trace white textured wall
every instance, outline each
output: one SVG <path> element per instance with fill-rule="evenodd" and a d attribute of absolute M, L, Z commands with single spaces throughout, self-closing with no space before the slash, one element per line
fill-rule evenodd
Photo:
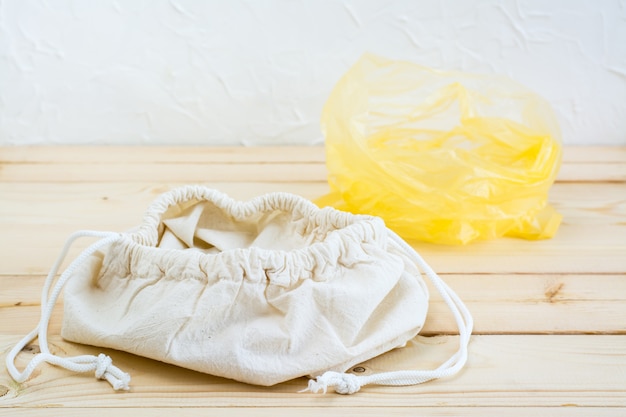
<path fill-rule="evenodd" d="M 408 59 L 434 68 L 505 74 L 539 92 L 553 104 L 561 124 L 565 144 L 626 144 L 626 1 L 614 0 L 507 0 L 382 1 L 278 0 L 235 1 L 165 0 L 0 0 L 0 144 L 57 144 L 74 143 L 137 144 L 318 144 L 322 141 L 319 124 L 320 111 L 334 83 L 363 52 L 368 51 L 398 59 Z"/>

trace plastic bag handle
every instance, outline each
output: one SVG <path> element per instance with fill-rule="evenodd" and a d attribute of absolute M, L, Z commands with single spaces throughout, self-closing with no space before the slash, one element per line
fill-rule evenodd
<path fill-rule="evenodd" d="M 9 373 L 14 380 L 19 383 L 25 382 L 31 375 L 38 365 L 44 362 L 61 367 L 74 372 L 86 372 L 95 371 L 96 378 L 105 379 L 112 385 L 115 390 L 129 390 L 130 376 L 113 365 L 111 358 L 103 354 L 97 356 L 86 355 L 64 358 L 51 354 L 48 344 L 47 335 L 48 328 L 53 309 L 64 286 L 76 269 L 84 263 L 86 259 L 102 247 L 111 243 L 121 238 L 121 234 L 110 232 L 88 231 L 84 230 L 73 233 L 67 240 L 57 260 L 46 278 L 41 297 L 41 317 L 37 326 L 11 349 L 6 358 L 6 366 Z M 95 237 L 102 238 L 84 250 L 66 269 L 53 287 L 55 277 L 73 242 L 80 237 Z M 15 359 L 25 346 L 36 338 L 39 339 L 41 353 L 35 355 L 21 373 L 15 366 Z"/>
<path fill-rule="evenodd" d="M 465 305 L 451 288 L 440 278 L 415 250 L 396 234 L 389 230 L 390 238 L 403 249 L 426 275 L 442 297 L 452 312 L 459 330 L 459 349 L 449 359 L 433 370 L 406 370 L 386 372 L 363 376 L 359 376 L 349 373 L 342 373 L 329 371 L 309 381 L 308 389 L 302 390 L 316 393 L 321 391 L 325 393 L 329 387 L 334 387 L 335 392 L 342 394 L 352 394 L 359 391 L 362 386 L 373 384 L 394 386 L 417 385 L 431 380 L 454 375 L 464 367 L 468 357 L 468 346 L 473 327 L 473 318 Z"/>

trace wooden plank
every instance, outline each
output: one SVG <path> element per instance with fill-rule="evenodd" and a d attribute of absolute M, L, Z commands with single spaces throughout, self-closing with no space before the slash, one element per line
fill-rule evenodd
<path fill-rule="evenodd" d="M 536 275 L 516 274 L 439 274 L 454 289 L 463 300 L 489 303 L 499 301 L 538 303 L 561 303 L 583 301 L 597 302 L 614 301 L 626 301 L 626 273 L 602 275 L 594 274 L 570 275 L 566 274 L 540 274 Z M 19 305 L 39 305 L 40 295 L 45 277 L 41 275 L 0 275 L 0 307 Z M 438 297 L 436 292 L 431 288 L 432 302 Z"/>
<path fill-rule="evenodd" d="M 622 182 L 626 181 L 626 147 L 564 147 L 563 160 L 557 177 L 557 181 L 571 182 L 576 181 L 582 182 L 597 181 L 605 181 Z"/>
<path fill-rule="evenodd" d="M 150 161 L 169 163 L 173 161 L 188 162 L 273 162 L 325 162 L 325 148 L 321 146 L 240 147 L 198 146 L 75 146 L 59 145 L 57 146 L 10 146 L 0 147 L 0 163 L 73 163 L 77 161 L 99 163 L 130 163 Z M 563 151 L 563 164 L 576 162 L 609 164 L 614 163 L 626 163 L 626 146 L 566 146 Z"/>
<path fill-rule="evenodd" d="M 319 181 L 325 179 L 327 175 L 326 167 L 322 164 L 291 163 L 271 164 L 264 162 L 240 164 L 220 163 L 196 163 L 160 164 L 138 162 L 131 164 L 94 164 L 90 163 L 56 164 L 8 164 L 0 165 L 0 182 L 14 182 L 18 183 L 31 181 L 57 183 L 72 182 L 117 182 L 140 181 L 182 182 L 193 183 L 213 181 L 245 182 L 249 181 L 282 183 L 286 181 L 297 182 Z"/>
<path fill-rule="evenodd" d="M 605 301 L 601 302 L 575 301 L 546 303 L 518 301 L 501 301 L 483 302 L 463 300 L 474 317 L 474 333 L 494 335 L 505 334 L 626 334 L 626 309 L 623 301 Z M 8 321 L 2 330 L 27 333 L 37 324 L 41 313 L 39 306 L 28 306 L 0 307 L 0 317 Z M 430 302 L 428 316 L 422 334 L 429 336 L 445 334 L 458 334 L 458 330 L 447 306 L 441 301 L 435 300 Z M 58 335 L 61 330 L 62 311 L 60 309 L 54 313 L 50 331 Z"/>
<path fill-rule="evenodd" d="M 562 164 L 561 168 L 555 180 L 563 182 L 592 182 L 601 181 L 622 182 L 626 182 L 626 164 L 622 163 L 617 163 L 609 164 L 601 163 L 576 163 Z"/>
<path fill-rule="evenodd" d="M 612 273 L 623 273 L 626 269 L 626 226 L 616 225 L 609 226 L 577 224 L 563 224 L 554 238 L 546 240 L 533 241 L 505 238 L 489 241 L 478 242 L 465 246 L 447 246 L 413 242 L 413 246 L 430 264 L 439 273 Z"/>
<path fill-rule="evenodd" d="M 277 148 L 137 148 L 137 152 L 132 152 L 132 148 L 35 147 L 31 148 L 0 148 L 0 178 L 0 182 L 17 182 L 40 181 L 48 182 L 111 181 L 121 182 L 132 181 L 170 181 L 187 182 L 210 181 L 274 181 L 281 182 L 288 178 L 292 181 L 324 181 L 327 177 L 323 149 L 319 147 L 287 148 L 283 151 Z M 581 159 L 579 150 L 577 157 L 570 161 L 565 157 L 558 176 L 557 181 L 607 181 L 626 182 L 626 148 L 606 148 L 603 152 L 607 159 L 601 160 L 593 157 L 593 149 L 589 160 Z"/>
<path fill-rule="evenodd" d="M 568 163 L 573 162 L 602 163 L 618 163 L 622 164 L 626 163 L 626 146 L 565 146 L 563 154 L 563 161 Z"/>
<path fill-rule="evenodd" d="M 114 227 L 115 221 L 133 216 L 137 222 L 150 203 L 160 194 L 182 184 L 174 183 L 131 182 L 127 183 L 67 183 L 50 185 L 46 183 L 0 183 L 0 224 L 7 223 L 65 223 L 70 224 L 93 218 L 93 223 L 107 221 Z M 618 183 L 593 183 L 593 193 L 589 192 L 591 185 L 583 183 L 556 183 L 550 191 L 549 202 L 564 216 L 563 223 L 608 224 L 626 223 L 626 184 Z M 322 196 L 329 191 L 326 182 L 286 182 L 282 183 L 258 182 L 233 183 L 223 182 L 206 182 L 201 185 L 223 191 L 235 199 L 243 201 L 269 192 L 289 192 L 313 200 Z M 42 217 L 41 208 L 45 203 L 46 215 Z"/>
<path fill-rule="evenodd" d="M 472 340 L 468 366 L 459 376 L 414 387 L 367 387 L 355 396 L 297 394 L 307 381 L 299 379 L 271 388 L 253 387 L 109 350 L 117 365 L 134 374 L 131 393 L 113 393 L 106 383 L 47 366 L 38 371 L 32 380 L 20 386 L 11 381 L 5 371 L 0 371 L 0 415 L 40 415 L 48 410 L 55 415 L 90 414 L 163 414 L 180 407 L 197 414 L 212 411 L 221 415 L 319 414 L 320 409 L 329 414 L 387 415 L 427 413 L 434 415 L 529 415 L 626 415 L 626 348 L 626 148 L 565 148 L 563 166 L 557 182 L 551 189 L 550 200 L 564 216 L 563 225 L 554 239 L 534 242 L 506 238 L 459 247 L 413 243 L 416 248 L 462 298 L 474 314 L 476 334 Z M 173 186 L 198 181 L 221 188 L 239 200 L 272 191 L 291 191 L 312 199 L 327 192 L 323 148 L 204 148 L 115 148 L 41 148 L 0 150 L 0 264 L 0 359 L 16 341 L 39 321 L 39 293 L 43 277 L 69 233 L 80 227 L 121 230 L 138 224 L 149 201 Z M 440 298 L 432 293 L 425 330 L 409 347 L 391 352 L 365 364 L 366 372 L 415 367 L 433 368 L 456 349 L 456 336 L 422 337 L 456 333 L 455 325 Z M 67 343 L 59 339 L 62 305 L 56 306 L 51 327 L 53 350 L 63 355 L 100 352 L 97 348 Z M 20 354 L 19 363 L 23 367 L 32 351 Z M 74 256 L 87 242 L 80 242 L 72 252 Z M 111 170 L 120 171 L 109 180 Z M 120 174 L 128 168 L 130 176 Z"/>
<path fill-rule="evenodd" d="M 563 217 L 563 224 L 597 224 L 601 223 L 618 225 L 626 223 L 626 183 L 562 183 L 555 183 L 550 191 L 549 202 Z M 588 195 L 592 189 L 592 196 Z"/>
<path fill-rule="evenodd" d="M 22 224 L 63 223 L 70 224 L 93 218 L 95 228 L 104 222 L 114 227 L 115 223 L 129 219 L 135 222 L 139 222 L 148 205 L 162 193 L 181 185 L 174 183 L 69 183 L 52 185 L 43 183 L 0 183 L 0 223 Z M 323 195 L 329 190 L 325 183 L 318 182 L 308 183 L 286 182 L 281 184 L 277 183 L 246 182 L 241 183 L 205 182 L 199 184 L 224 192 L 235 199 L 243 201 L 269 192 L 288 192 L 312 199 Z M 46 216 L 42 215 L 41 208 L 44 204 L 46 208 Z"/>
<path fill-rule="evenodd" d="M 196 146 L 62 146 L 26 146 L 0 147 L 0 163 L 11 164 L 43 163 L 58 164 L 90 163 L 95 164 L 129 164 L 151 162 L 156 164 L 217 163 L 237 163 L 241 164 L 254 163 L 325 163 L 325 149 L 320 146 L 240 147 Z M 605 152 L 606 156 L 610 157 L 613 153 Z"/>
<path fill-rule="evenodd" d="M 138 162 L 130 164 L 76 162 L 64 164 L 46 163 L 34 163 L 4 164 L 0 165 L 0 182 L 15 182 L 20 183 L 33 181 L 54 183 L 73 182 L 116 182 L 139 181 L 183 182 L 192 183 L 210 181 L 222 181 L 241 182 L 250 181 L 271 182 L 298 181 L 302 182 L 315 181 L 326 181 L 328 174 L 326 166 L 322 163 L 285 162 L 273 164 L 264 161 L 245 163 L 193 162 L 165 163 Z M 626 181 L 626 164 L 580 163 L 563 164 L 556 181 L 573 182 L 582 182 L 603 181 L 622 182 Z"/>
<path fill-rule="evenodd" d="M 622 273 L 626 268 L 626 193 L 620 193 L 626 184 L 594 184 L 592 192 L 586 184 L 556 184 L 551 191 L 556 207 L 564 212 L 564 221 L 556 237 L 545 241 L 526 241 L 515 239 L 501 239 L 459 247 L 431 245 L 420 243 L 413 244 L 439 272 L 488 273 L 505 273 L 510 272 L 531 273 L 546 272 L 550 273 L 569 272 Z M 15 184 L 3 184 L 0 188 L 0 224 L 4 232 L 0 235 L 0 246 L 14 250 L 0 252 L 0 259 L 8 274 L 45 273 L 56 257 L 66 237 L 79 228 L 122 231 L 139 224 L 147 206 L 158 194 L 170 188 L 175 184 L 137 183 L 68 184 L 51 186 L 41 183 L 30 183 L 23 186 Z M 283 190 L 314 198 L 327 191 L 324 183 L 287 183 L 286 187 L 273 183 L 213 183 L 208 185 L 222 189 L 235 198 L 244 199 L 267 192 Z M 557 259 L 569 259 L 564 266 Z M 78 242 L 77 249 L 85 245 Z"/>
<path fill-rule="evenodd" d="M 57 337 L 51 337 L 51 350 L 61 355 L 96 354 L 102 351 L 111 355 L 116 365 L 132 375 L 131 391 L 127 393 L 114 393 L 106 382 L 98 381 L 90 375 L 73 375 L 65 370 L 43 365 L 30 380 L 23 384 L 16 384 L 5 374 L 0 374 L 0 385 L 6 392 L 2 399 L 2 406 L 108 408 L 133 406 L 138 407 L 222 407 L 429 407 L 557 407 L 566 404 L 582 407 L 626 407 L 626 372 L 616 372 L 616 367 L 626 362 L 626 336 L 511 336 L 474 336 L 470 344 L 470 356 L 467 367 L 456 376 L 416 386 L 402 387 L 366 386 L 356 395 L 346 396 L 297 393 L 306 385 L 306 380 L 301 378 L 268 388 L 248 385 L 187 370 L 125 353 L 64 342 Z M 395 350 L 363 364 L 366 373 L 397 369 L 434 368 L 457 348 L 457 337 L 418 338 L 404 348 Z M 5 352 L 17 340 L 17 336 L 0 335 L 0 351 Z M 32 349 L 18 357 L 18 367 L 22 368 L 34 353 Z"/>
<path fill-rule="evenodd" d="M 549 240 L 534 241 L 506 238 L 475 243 L 465 246 L 449 246 L 412 242 L 413 246 L 438 273 L 527 273 L 620 274 L 626 272 L 626 225 L 563 224 L 555 237 Z M 0 260 L 5 274 L 46 274 L 58 255 L 67 237 L 77 229 L 87 229 L 123 231 L 137 224 L 137 219 L 129 217 L 125 222 L 112 229 L 108 223 L 98 224 L 88 221 L 71 225 L 60 224 L 54 225 L 5 224 L 0 239 L 0 247 L 12 249 L 0 252 Z M 74 245 L 69 259 L 78 255 L 79 251 L 93 240 L 83 239 Z"/>
<path fill-rule="evenodd" d="M 553 333 L 584 334 L 596 333 L 609 334 L 626 334 L 626 274 L 620 275 L 447 275 L 441 276 L 464 301 L 472 313 L 475 321 L 474 334 L 549 334 Z M 0 328 L 0 332 L 11 334 L 25 332 L 37 323 L 40 313 L 40 293 L 43 286 L 44 276 L 0 276 L 0 313 L 5 321 Z M 435 290 L 429 285 L 431 296 L 428 317 L 422 333 L 426 335 L 447 334 L 458 334 L 457 327 L 447 307 Z M 58 334 L 60 330 L 62 309 L 59 305 L 55 311 L 55 319 L 51 324 L 51 332 Z"/>
<path fill-rule="evenodd" d="M 486 242 L 478 242 L 468 246 L 444 246 L 422 243 L 412 243 L 416 249 L 437 272 L 473 274 L 480 273 L 608 273 L 619 274 L 626 271 L 626 226 L 563 225 L 558 235 L 551 240 L 539 241 L 528 241 L 504 238 Z M 6 225 L 0 237 L 0 246 L 12 250 L 0 252 L 0 259 L 5 274 L 46 274 L 52 264 L 57 257 L 66 239 L 77 228 L 70 225 Z M 75 256 L 91 241 L 86 238 L 75 244 L 70 254 L 70 259 Z M 84 223 L 78 228 L 93 228 L 99 230 L 108 230 L 97 224 Z M 121 225 L 118 230 L 135 225 L 135 221 L 129 220 L 126 225 Z"/>
<path fill-rule="evenodd" d="M 626 335 L 626 304 L 623 300 L 593 301 L 536 302 L 524 301 L 506 301 L 498 300 L 489 302 L 483 301 L 464 300 L 475 321 L 474 334 L 502 335 L 515 334 L 609 334 Z M 28 333 L 37 323 L 41 314 L 39 305 L 0 306 L 0 316 L 8 323 L 2 326 L 2 333 Z M 447 306 L 440 300 L 430 301 L 428 316 L 422 334 L 428 336 L 447 334 L 458 334 L 458 329 Z M 61 334 L 62 311 L 59 307 L 54 313 L 50 328 L 51 334 Z"/>
<path fill-rule="evenodd" d="M 348 407 L 334 408 L 315 406 L 309 408 L 291 407 L 215 407 L 208 405 L 202 408 L 187 407 L 182 400 L 176 407 L 176 416 L 183 415 L 189 417 L 205 417 L 213 414 L 222 417 L 274 417 L 281 414 L 291 416 L 307 417 L 332 416 L 351 417 L 410 416 L 414 415 L 436 417 L 462 416 L 469 417 L 500 417 L 504 416 L 511 417 L 545 416 L 558 417 L 623 417 L 626 413 L 626 409 L 619 407 L 604 408 L 592 407 L 582 407 L 569 404 L 552 407 L 402 407 L 391 405 L 383 407 Z M 65 417 L 109 417 L 113 414 L 117 417 L 122 417 L 126 416 L 161 417 L 173 414 L 171 407 L 151 408 L 122 408 L 108 409 L 86 408 L 72 408 L 64 407 L 60 409 L 51 403 L 50 408 L 23 408 L 11 410 L 9 415 L 17 417 L 27 417 L 58 416 L 60 412 Z"/>

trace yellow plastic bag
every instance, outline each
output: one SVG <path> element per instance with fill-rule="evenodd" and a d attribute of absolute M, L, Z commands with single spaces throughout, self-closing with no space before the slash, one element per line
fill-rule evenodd
<path fill-rule="evenodd" d="M 547 202 L 547 195 L 560 166 L 561 150 L 559 127 L 550 106 L 542 98 L 510 80 L 496 77 L 437 71 L 407 62 L 394 61 L 366 54 L 347 72 L 334 88 L 323 110 L 322 120 L 331 193 L 316 201 L 321 206 L 329 205 L 355 213 L 381 216 L 389 227 L 405 238 L 447 244 L 464 244 L 479 239 L 489 239 L 504 236 L 538 239 L 553 237 L 562 218 Z"/>

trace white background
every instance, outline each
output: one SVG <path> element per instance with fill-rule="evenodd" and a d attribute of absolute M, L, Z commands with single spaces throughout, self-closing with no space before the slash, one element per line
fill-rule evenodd
<path fill-rule="evenodd" d="M 614 0 L 473 0 L 403 0 L 389 1 L 275 0 L 239 1 L 161 0 L 0 0 L 0 144 L 182 144 L 219 145 L 322 144 L 319 119 L 323 104 L 336 81 L 365 51 L 396 59 L 408 60 L 438 69 L 507 75 L 545 97 L 557 112 L 565 144 L 603 144 L 626 145 L 626 1 Z"/>

